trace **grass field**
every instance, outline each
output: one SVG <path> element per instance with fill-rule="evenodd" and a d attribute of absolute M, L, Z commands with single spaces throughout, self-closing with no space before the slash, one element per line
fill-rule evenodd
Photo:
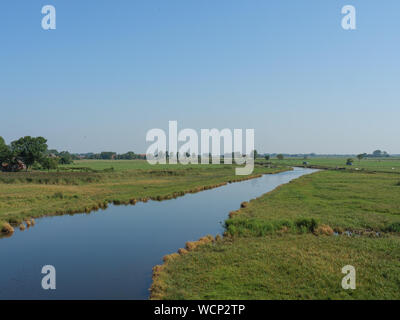
<path fill-rule="evenodd" d="M 224 238 L 172 256 L 160 267 L 155 267 L 152 294 L 152 299 L 400 299 L 400 191 L 398 174 L 333 171 L 318 172 L 298 179 L 250 202 L 241 209 L 231 214 L 231 218 L 226 221 L 227 231 Z M 341 268 L 346 265 L 354 265 L 357 273 L 357 290 L 344 290 L 341 286 Z"/>
<path fill-rule="evenodd" d="M 164 265 L 155 267 L 152 294 L 152 299 L 400 299 L 400 176 L 397 171 L 399 160 L 363 160 L 344 170 L 325 170 L 299 178 L 243 205 L 241 209 L 227 214 L 225 237 L 187 244 L 187 249 L 166 257 Z M 9 222 L 15 227 L 25 220 L 42 216 L 86 212 L 106 207 L 108 203 L 125 204 L 151 199 L 160 200 L 181 196 L 188 192 L 195 192 L 265 173 L 272 173 L 290 169 L 286 165 L 302 165 L 303 159 L 271 160 L 273 166 L 268 168 L 263 160 L 250 177 L 235 176 L 234 165 L 166 165 L 150 166 L 145 160 L 121 161 L 83 160 L 60 168 L 59 172 L 0 173 L 0 231 Z M 357 290 L 343 290 L 341 286 L 341 267 L 351 264 L 357 270 Z M 345 166 L 345 158 L 307 160 L 309 165 L 332 169 Z"/>
<path fill-rule="evenodd" d="M 60 172 L 36 172 L 0 173 L 0 230 L 8 231 L 4 227 L 6 222 L 15 227 L 27 219 L 50 215 L 69 214 L 87 212 L 106 207 L 108 203 L 121 204 L 134 203 L 141 200 L 146 201 L 151 198 L 157 200 L 180 196 L 188 192 L 194 192 L 213 187 L 229 182 L 249 178 L 245 176 L 236 176 L 233 165 L 161 165 L 151 166 L 145 161 L 135 160 L 111 161 L 91 160 L 89 161 L 76 161 L 73 166 L 65 166 L 60 168 Z M 256 167 L 251 177 L 264 173 L 271 173 L 288 169 L 286 168 L 276 168 Z M 80 170 L 74 171 L 66 170 L 72 167 Z"/>

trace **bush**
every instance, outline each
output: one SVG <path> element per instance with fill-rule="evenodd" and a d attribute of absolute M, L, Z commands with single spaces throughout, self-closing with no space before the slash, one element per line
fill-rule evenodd
<path fill-rule="evenodd" d="M 398 223 L 393 223 L 389 226 L 387 227 L 385 231 L 388 232 L 400 232 L 400 222 L 396 222 Z"/>
<path fill-rule="evenodd" d="M 305 219 L 300 219 L 295 222 L 296 227 L 301 231 L 305 231 L 314 232 L 318 225 L 317 221 L 313 218 L 303 218 Z"/>

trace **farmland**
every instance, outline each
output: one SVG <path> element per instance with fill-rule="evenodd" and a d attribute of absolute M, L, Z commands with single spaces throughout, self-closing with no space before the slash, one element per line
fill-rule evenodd
<path fill-rule="evenodd" d="M 190 244 L 180 256 L 173 255 L 161 266 L 154 268 L 152 299 L 400 299 L 400 176 L 394 173 L 326 170 L 302 177 L 278 188 L 271 192 L 251 201 L 232 213 L 226 223 L 225 237 L 209 241 L 202 240 L 194 250 Z M 343 290 L 341 286 L 341 268 L 346 265 L 353 265 L 358 273 L 357 290 Z M 334 159 L 316 162 L 335 166 Z M 378 164 L 370 162 L 375 171 L 380 171 Z"/>

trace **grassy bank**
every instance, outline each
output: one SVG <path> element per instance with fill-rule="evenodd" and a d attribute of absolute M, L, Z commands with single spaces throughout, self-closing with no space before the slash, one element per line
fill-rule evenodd
<path fill-rule="evenodd" d="M 151 166 L 145 161 L 136 160 L 110 161 L 92 160 L 90 161 L 76 161 L 73 166 L 63 166 L 60 171 L 38 172 L 0 173 L 0 229 L 9 232 L 8 223 L 15 227 L 19 226 L 23 221 L 33 218 L 50 215 L 70 214 L 86 212 L 106 207 L 109 203 L 120 204 L 133 204 L 137 201 L 160 200 L 181 196 L 189 192 L 195 192 L 243 179 L 253 178 L 263 173 L 273 173 L 288 169 L 284 167 L 276 168 L 256 167 L 251 176 L 236 176 L 233 165 L 193 165 L 189 166 L 177 165 L 169 165 Z"/>
<path fill-rule="evenodd" d="M 400 299 L 400 191 L 397 174 L 330 171 L 322 171 L 298 179 L 250 202 L 243 204 L 243 208 L 231 214 L 226 223 L 227 229 L 226 236 L 216 241 L 204 241 L 193 250 L 190 246 L 179 255 L 174 255 L 161 266 L 155 267 L 152 294 L 153 299 Z M 357 290 L 344 290 L 341 286 L 341 267 L 352 264 L 357 270 Z"/>

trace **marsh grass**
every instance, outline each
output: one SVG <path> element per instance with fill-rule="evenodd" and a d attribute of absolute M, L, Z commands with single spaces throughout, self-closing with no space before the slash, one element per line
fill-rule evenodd
<path fill-rule="evenodd" d="M 227 239 L 200 247 L 153 270 L 153 284 L 151 294 L 151 299 L 303 299 L 400 299 L 399 285 L 400 281 L 400 238 L 396 236 L 376 239 L 365 237 L 352 238 L 345 236 L 316 236 L 310 233 L 302 234 L 290 234 L 272 234 L 265 237 L 244 238 L 240 237 Z M 341 286 L 343 275 L 341 271 L 342 267 L 349 264 L 355 266 L 357 273 L 357 290 L 343 290 Z"/>
<path fill-rule="evenodd" d="M 338 171 L 321 171 L 297 179 L 247 203 L 239 209 L 230 213 L 225 223 L 226 229 L 225 236 L 217 241 L 188 247 L 187 253 L 158 267 L 153 275 L 151 299 L 400 299 L 400 189 L 396 186 L 397 174 Z M 349 264 L 357 267 L 357 290 L 343 290 L 341 286 L 342 277 L 341 268 Z"/>

